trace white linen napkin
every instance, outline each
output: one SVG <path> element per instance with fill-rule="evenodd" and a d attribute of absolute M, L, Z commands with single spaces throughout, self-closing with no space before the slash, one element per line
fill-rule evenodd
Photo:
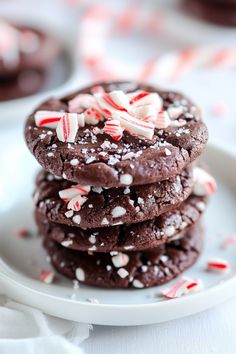
<path fill-rule="evenodd" d="M 89 336 L 90 325 L 78 323 L 57 318 L 44 314 L 37 309 L 8 300 L 5 296 L 0 296 L 0 353 L 3 354 L 50 354 L 54 353 L 61 354 L 80 354 L 84 352 L 78 347 L 81 342 Z"/>

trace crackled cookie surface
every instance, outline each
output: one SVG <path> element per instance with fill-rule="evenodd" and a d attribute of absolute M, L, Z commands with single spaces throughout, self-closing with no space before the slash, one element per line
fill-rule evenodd
<path fill-rule="evenodd" d="M 184 96 L 178 93 L 162 91 L 150 86 L 127 82 L 119 82 L 107 83 L 103 82 L 96 86 L 90 86 L 72 95 L 59 99 L 51 99 L 41 104 L 27 120 L 25 128 L 25 138 L 29 148 L 43 168 L 55 175 L 83 185 L 114 187 L 155 183 L 177 175 L 192 161 L 202 153 L 208 138 L 207 128 L 202 121 L 199 109 Z"/>
<path fill-rule="evenodd" d="M 195 224 L 200 218 L 206 207 L 207 198 L 192 195 L 177 208 L 171 211 L 165 213 L 151 220 L 135 224 L 114 226 L 83 230 L 78 227 L 72 227 L 60 224 L 52 223 L 36 208 L 35 217 L 40 233 L 45 237 L 52 239 L 56 241 L 65 247 L 83 251 L 103 252 L 118 251 L 129 251 L 142 250 L 154 248 L 166 242 L 168 242 L 176 238 L 182 237 L 182 233 Z"/>
<path fill-rule="evenodd" d="M 149 220 L 175 208 L 189 196 L 193 188 L 193 173 L 190 167 L 181 171 L 179 175 L 172 177 L 167 180 L 141 186 L 131 186 L 107 189 L 100 187 L 95 187 L 87 186 L 80 198 L 80 202 L 81 206 L 80 210 L 67 200 L 71 193 L 79 193 L 78 185 L 63 179 L 60 179 L 45 171 L 41 171 L 37 177 L 34 198 L 37 210 L 51 221 L 56 223 L 74 226 L 78 226 L 83 229 L 103 227 L 121 224 L 129 224 Z"/>
<path fill-rule="evenodd" d="M 138 252 L 123 252 L 99 253 L 88 253 L 69 250 L 48 238 L 44 238 L 44 246 L 50 256 L 51 262 L 58 272 L 67 277 L 79 280 L 81 283 L 95 286 L 111 288 L 145 288 L 162 284 L 171 280 L 195 263 L 202 249 L 203 240 L 201 227 L 198 225 L 185 233 L 184 237 L 178 240 L 164 244 L 153 250 Z"/>

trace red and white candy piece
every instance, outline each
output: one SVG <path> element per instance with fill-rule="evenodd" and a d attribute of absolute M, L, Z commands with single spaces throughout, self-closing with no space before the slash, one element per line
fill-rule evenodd
<path fill-rule="evenodd" d="M 104 116 L 108 119 L 112 118 L 120 121 L 121 127 L 128 131 L 132 134 L 145 137 L 148 139 L 152 139 L 154 134 L 154 126 L 152 123 L 146 122 L 140 120 L 128 113 L 125 107 L 118 105 L 118 98 L 116 102 L 114 102 L 112 97 L 108 96 L 111 94 L 95 94 L 95 97 L 98 104 L 99 108 Z M 121 98 L 122 100 L 123 94 Z"/>
<path fill-rule="evenodd" d="M 124 128 L 123 130 L 122 128 L 119 120 L 111 119 L 113 120 L 110 120 L 106 121 L 105 126 L 104 124 L 103 132 L 111 136 L 115 141 L 119 141 L 122 137 Z"/>
<path fill-rule="evenodd" d="M 211 175 L 201 168 L 199 167 L 195 167 L 193 171 L 194 181 L 195 182 L 194 184 L 193 193 L 198 196 L 201 196 L 210 195 L 216 192 L 217 188 L 216 183 L 214 179 Z"/>
<path fill-rule="evenodd" d="M 157 112 L 161 111 L 163 106 L 163 102 L 160 96 L 156 93 L 151 93 L 139 90 L 131 93 L 126 94 L 129 98 L 129 102 L 132 107 L 136 107 L 150 105 L 154 106 L 156 111 Z"/>
<path fill-rule="evenodd" d="M 105 92 L 103 87 L 101 86 L 94 86 L 91 90 L 92 94 L 97 93 L 104 93 Z"/>
<path fill-rule="evenodd" d="M 59 121 L 65 116 L 68 116 L 69 114 L 65 112 L 52 111 L 48 111 L 40 110 L 41 111 L 37 111 L 34 116 L 36 125 L 39 127 L 46 127 L 54 129 L 56 129 Z M 79 127 L 83 127 L 85 123 L 84 120 L 84 114 L 76 114 L 77 118 Z"/>
<path fill-rule="evenodd" d="M 225 273 L 229 271 L 230 270 L 230 266 L 227 260 L 222 259 L 218 258 L 214 259 L 212 259 L 207 262 L 207 270 L 210 271 L 218 273 Z"/>
<path fill-rule="evenodd" d="M 94 108 L 96 108 L 96 102 L 92 94 L 79 94 L 78 95 L 68 102 L 69 110 L 69 112 L 73 113 L 75 112 L 79 113 L 85 109 Z"/>
<path fill-rule="evenodd" d="M 37 111 L 34 116 L 36 125 L 39 127 L 43 127 L 54 128 L 56 129 L 57 125 L 60 120 L 65 114 L 65 112 L 49 111 Z"/>
<path fill-rule="evenodd" d="M 86 124 L 95 125 L 96 125 L 100 122 L 98 121 L 103 121 L 104 119 L 102 115 L 97 109 L 93 108 L 89 108 L 84 111 L 85 122 Z"/>
<path fill-rule="evenodd" d="M 170 119 L 174 120 L 180 117 L 184 112 L 184 107 L 182 106 L 175 107 L 173 106 L 174 107 L 169 107 L 168 110 L 167 109 Z"/>
<path fill-rule="evenodd" d="M 68 114 L 64 114 L 62 118 L 59 121 L 57 125 L 56 131 L 58 139 L 63 142 L 75 142 L 76 135 L 78 131 L 79 126 L 78 121 L 77 114 L 75 113 L 66 113 Z"/>
<path fill-rule="evenodd" d="M 168 114 L 167 111 L 163 111 L 158 113 L 156 118 L 154 122 L 156 128 L 160 129 L 164 129 L 168 127 L 169 126 L 171 122 Z"/>
<path fill-rule="evenodd" d="M 86 185 L 87 186 L 75 185 L 70 188 L 69 188 L 59 191 L 59 195 L 61 199 L 62 199 L 66 202 L 67 202 L 73 198 L 78 195 L 88 195 L 91 189 L 91 187 Z"/>
<path fill-rule="evenodd" d="M 117 268 L 123 267 L 127 265 L 129 261 L 129 257 L 128 255 L 121 252 L 118 253 L 118 254 L 112 257 L 112 261 L 113 265 Z"/>
<path fill-rule="evenodd" d="M 67 208 L 75 211 L 79 211 L 84 203 L 87 201 L 87 197 L 84 197 L 90 192 L 91 188 L 90 186 L 86 186 L 76 185 L 66 189 L 65 190 L 59 191 L 59 195 L 61 199 L 62 199 L 66 202 L 68 202 Z"/>
<path fill-rule="evenodd" d="M 157 112 L 155 106 L 153 105 L 143 105 L 145 106 L 132 107 L 132 115 L 133 113 L 136 117 L 142 119 L 140 120 L 148 121 L 152 122 L 155 118 Z"/>
<path fill-rule="evenodd" d="M 103 95 L 103 99 L 111 106 L 115 109 L 117 110 L 124 111 L 129 111 L 130 107 L 128 96 L 122 91 L 120 90 L 116 90 L 109 93 L 104 93 Z"/>
<path fill-rule="evenodd" d="M 162 292 L 162 295 L 170 299 L 172 299 L 177 298 L 195 291 L 199 291 L 202 287 L 201 281 L 199 280 L 194 280 L 186 277 L 182 277 L 179 281 L 170 288 L 166 289 L 165 288 Z"/>
<path fill-rule="evenodd" d="M 47 284 L 51 284 L 53 282 L 55 275 L 55 273 L 51 271 L 43 271 L 40 276 L 39 279 L 42 282 Z"/>
<path fill-rule="evenodd" d="M 78 195 L 74 197 L 69 201 L 69 202 L 67 206 L 67 210 L 68 209 L 75 211 L 79 211 L 84 203 L 86 202 L 88 198 L 84 196 Z"/>
<path fill-rule="evenodd" d="M 27 238 L 31 236 L 31 234 L 30 230 L 29 230 L 26 228 L 20 228 L 16 230 L 16 236 L 20 238 Z"/>

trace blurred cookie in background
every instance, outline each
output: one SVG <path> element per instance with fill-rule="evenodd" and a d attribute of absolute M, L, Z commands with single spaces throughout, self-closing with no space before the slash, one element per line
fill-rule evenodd
<path fill-rule="evenodd" d="M 182 8 L 188 13 L 203 20 L 217 24 L 225 26 L 236 27 L 236 0 L 182 0 Z"/>
<path fill-rule="evenodd" d="M 63 65 L 57 61 L 63 61 L 66 67 L 68 61 L 65 57 L 65 52 L 59 40 L 53 36 L 42 31 L 31 27 L 20 25 L 16 25 L 0 19 L 0 101 L 8 100 L 26 96 L 33 94 L 39 91 L 45 83 L 46 78 L 51 86 L 53 79 L 49 77 L 55 74 L 51 67 L 57 67 Z M 66 80 L 67 73 L 65 72 L 62 81 Z M 69 70 L 65 67 L 64 72 Z"/>

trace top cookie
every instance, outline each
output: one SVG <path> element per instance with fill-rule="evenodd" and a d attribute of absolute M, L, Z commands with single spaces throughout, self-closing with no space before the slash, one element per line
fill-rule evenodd
<path fill-rule="evenodd" d="M 26 142 L 30 150 L 44 169 L 56 175 L 77 183 L 94 186 L 113 187 L 154 183 L 176 175 L 186 166 L 201 154 L 208 139 L 207 129 L 201 118 L 199 111 L 193 103 L 180 93 L 163 91 L 153 87 L 137 83 L 123 82 L 103 82 L 94 86 L 90 86 L 62 99 L 50 99 L 39 106 L 26 122 L 25 133 Z"/>

